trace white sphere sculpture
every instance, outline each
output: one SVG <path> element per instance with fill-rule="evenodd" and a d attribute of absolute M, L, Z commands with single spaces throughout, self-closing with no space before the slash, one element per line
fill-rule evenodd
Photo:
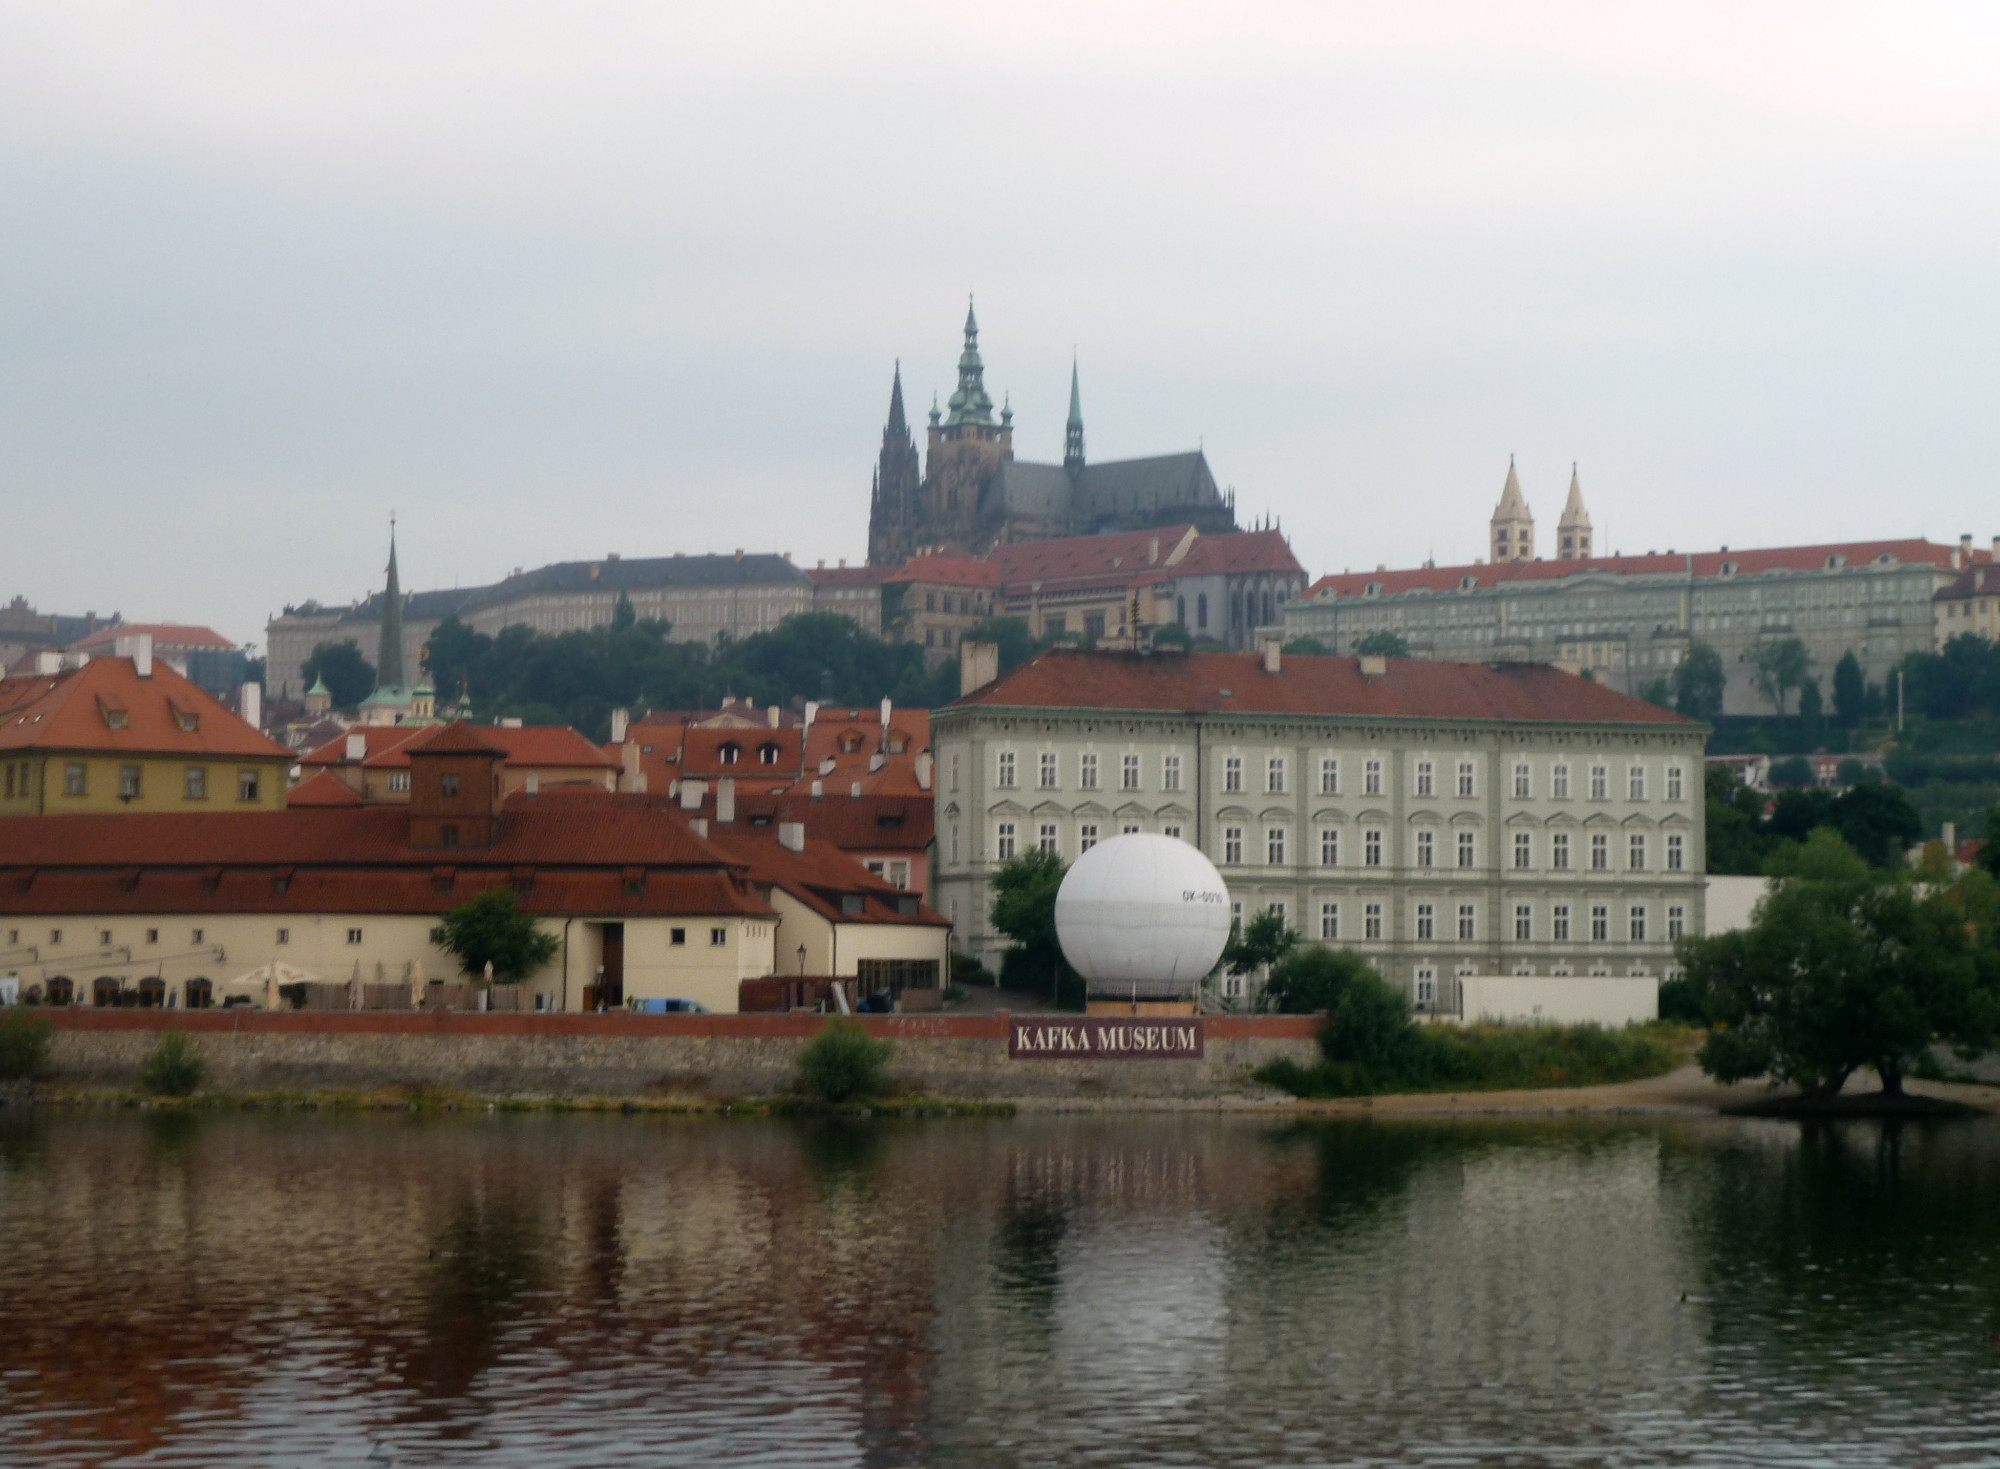
<path fill-rule="evenodd" d="M 1086 980 L 1090 994 L 1119 998 L 1185 999 L 1218 961 L 1230 935 L 1228 891 L 1214 865 L 1195 847 L 1177 838 L 1151 834 L 1128 834 L 1104 840 L 1082 855 L 1066 874 L 1056 899 L 1055 916 L 1060 944 L 1069 964 Z"/>

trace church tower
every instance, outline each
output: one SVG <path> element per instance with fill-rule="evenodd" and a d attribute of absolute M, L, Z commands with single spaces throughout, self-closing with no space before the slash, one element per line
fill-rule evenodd
<path fill-rule="evenodd" d="M 981 552 L 993 543 L 1004 520 L 1004 510 L 991 504 L 987 489 L 1000 475 L 1002 465 L 1013 458 L 1011 410 L 1004 410 L 996 422 L 991 399 L 984 385 L 976 316 L 969 300 L 957 384 L 942 419 L 934 405 L 929 426 L 924 479 L 910 555 L 928 551 Z"/>
<path fill-rule="evenodd" d="M 1558 524 L 1559 560 L 1579 560 L 1592 558 L 1592 524 L 1583 503 L 1576 464 L 1573 464 L 1572 476 L 1564 509 Z"/>
<path fill-rule="evenodd" d="M 892 381 L 892 394 L 872 489 L 868 559 L 871 566 L 897 565 L 909 558 L 921 484 L 918 454 L 905 414 L 899 360 Z"/>
<path fill-rule="evenodd" d="M 1534 523 L 1520 487 L 1512 455 L 1501 497 L 1490 521 L 1491 560 L 1496 564 L 1533 561 L 1534 557 Z"/>
<path fill-rule="evenodd" d="M 1085 466 L 1084 430 L 1080 404 L 1080 396 L 1077 366 L 1073 358 L 1071 393 L 1065 433 L 1064 467 L 1073 480 Z"/>

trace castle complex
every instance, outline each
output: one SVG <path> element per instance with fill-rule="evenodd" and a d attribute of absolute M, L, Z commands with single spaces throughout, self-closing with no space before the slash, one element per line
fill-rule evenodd
<path fill-rule="evenodd" d="M 1188 524 L 1207 534 L 1235 530 L 1233 497 L 1220 491 L 1201 450 L 1098 464 L 1086 463 L 1079 383 L 1074 366 L 1062 464 L 1037 464 L 1015 459 L 1011 408 L 1003 403 L 997 419 L 986 387 L 976 318 L 969 304 L 956 386 L 943 413 L 933 404 L 922 471 L 905 414 L 899 365 L 871 493 L 869 564 L 892 567 L 924 554 L 961 553 L 982 556 L 997 544 Z"/>

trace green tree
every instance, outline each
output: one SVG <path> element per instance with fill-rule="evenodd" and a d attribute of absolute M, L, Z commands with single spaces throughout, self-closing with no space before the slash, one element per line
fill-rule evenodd
<path fill-rule="evenodd" d="M 1876 868 L 1901 869 L 1905 852 L 1923 833 L 1923 820 L 1903 787 L 1871 779 L 1854 785 L 1839 795 L 1833 803 L 1832 822 L 1842 837 L 1863 859 Z"/>
<path fill-rule="evenodd" d="M 422 664 L 433 685 L 439 705 L 455 704 L 466 695 L 469 677 L 493 645 L 489 635 L 472 630 L 454 615 L 443 620 L 434 628 L 422 652 Z"/>
<path fill-rule="evenodd" d="M 1024 853 L 998 867 L 992 878 L 991 921 L 995 929 L 1015 944 L 1004 967 L 1015 975 L 1048 981 L 1052 1000 L 1062 1000 L 1065 977 L 1074 976 L 1062 955 L 1055 922 L 1055 901 L 1067 868 L 1058 856 L 1037 850 Z"/>
<path fill-rule="evenodd" d="M 1363 976 L 1379 977 L 1372 964 L 1353 950 L 1317 944 L 1302 944 L 1292 948 L 1273 964 L 1261 996 L 1264 1010 L 1289 1014 L 1332 1013 L 1349 986 Z"/>
<path fill-rule="evenodd" d="M 1808 677 L 1800 688 L 1798 714 L 1801 723 L 1809 731 L 1817 730 L 1823 715 L 1823 703 L 1819 682 Z"/>
<path fill-rule="evenodd" d="M 53 1036 L 53 1026 L 45 1018 L 32 1014 L 26 1007 L 8 1007 L 0 1016 L 0 1082 L 33 1081 L 45 1068 Z"/>
<path fill-rule="evenodd" d="M 1977 862 L 1982 869 L 2000 880 L 2000 803 L 1986 808 L 1982 824 L 1982 844 L 1977 855 Z"/>
<path fill-rule="evenodd" d="M 1780 717 L 1785 716 L 1788 694 L 1804 685 L 1811 661 L 1804 643 L 1796 637 L 1759 640 L 1751 651 L 1758 687 L 1773 703 L 1775 711 Z"/>
<path fill-rule="evenodd" d="M 1650 680 L 1640 691 L 1640 697 L 1647 702 L 1662 708 L 1674 708 L 1674 695 L 1670 679 L 1663 675 Z"/>
<path fill-rule="evenodd" d="M 1385 629 L 1370 632 L 1354 644 L 1354 651 L 1357 656 L 1374 656 L 1396 658 L 1406 658 L 1410 656 L 1409 646 L 1401 635 Z"/>
<path fill-rule="evenodd" d="M 1270 967 L 1292 950 L 1299 940 L 1299 934 L 1289 927 L 1282 916 L 1269 911 L 1256 915 L 1232 932 L 1221 961 L 1231 975 L 1248 975 Z"/>
<path fill-rule="evenodd" d="M 1767 778 L 1773 787 L 1809 787 L 1815 784 L 1816 776 L 1813 764 L 1805 756 L 1793 756 L 1772 762 Z"/>
<path fill-rule="evenodd" d="M 1673 708 L 1686 717 L 1712 724 L 1721 717 L 1726 683 L 1726 673 L 1721 657 L 1713 647 L 1698 641 L 1690 644 L 1686 655 L 1673 671 Z"/>
<path fill-rule="evenodd" d="M 1283 643 L 1281 651 L 1285 655 L 1326 656 L 1331 650 L 1319 638 L 1308 636 L 1301 636 L 1289 640 Z"/>
<path fill-rule="evenodd" d="M 1017 617 L 997 615 L 983 620 L 963 635 L 961 642 L 974 641 L 998 644 L 999 670 L 1003 674 L 1027 661 L 1039 650 L 1026 621 Z"/>
<path fill-rule="evenodd" d="M 140 1081 L 150 1092 L 173 1097 L 186 1097 L 198 1090 L 205 1072 L 205 1063 L 188 1032 L 172 1030 L 161 1034 L 155 1045 L 142 1061 L 139 1070 Z"/>
<path fill-rule="evenodd" d="M 467 975 L 482 975 L 490 962 L 496 982 L 515 982 L 526 978 L 554 959 L 561 946 L 557 936 L 541 931 L 532 916 L 519 907 L 512 889 L 498 886 L 449 911 L 431 933 L 432 942 L 454 955 Z"/>
<path fill-rule="evenodd" d="M 1851 728 L 1857 724 L 1864 715 L 1866 704 L 1866 684 L 1863 671 L 1854 651 L 1850 649 L 1844 653 L 1835 668 L 1833 678 L 1833 702 L 1836 718 L 1843 725 Z"/>
<path fill-rule="evenodd" d="M 320 643 L 302 666 L 302 681 L 309 690 L 316 682 L 323 681 L 335 708 L 353 710 L 374 690 L 377 671 L 364 657 L 356 643 L 352 639 L 337 643 Z"/>
<path fill-rule="evenodd" d="M 1961 895 L 1935 884 L 1918 885 L 1909 875 L 1875 873 L 1835 832 L 1821 827 L 1794 853 L 1748 929 L 1680 942 L 1679 955 L 1713 1029 L 1698 1055 L 1703 1069 L 1725 1083 L 1762 1076 L 1826 1097 L 1836 1094 L 1856 1069 L 1872 1065 L 1889 1094 L 1901 1093 L 1903 1077 L 1932 1045 L 1941 1041 L 1962 1048 L 1988 1046 L 2000 1028 L 2000 973 L 1989 928 L 1976 942 Z"/>
<path fill-rule="evenodd" d="M 1764 831 L 1762 799 L 1735 777 L 1729 769 L 1720 766 L 1708 768 L 1705 777 L 1705 843 L 1708 873 L 1718 875 L 1759 876 L 1770 843 Z"/>
<path fill-rule="evenodd" d="M 801 1048 L 798 1060 L 801 1084 L 809 1093 L 823 1101 L 838 1104 L 869 1097 L 884 1090 L 886 1067 L 892 1051 L 892 1042 L 870 1036 L 858 1021 L 835 1017 Z"/>
<path fill-rule="evenodd" d="M 1173 647 L 1184 648 L 1192 648 L 1195 639 L 1183 623 L 1175 622 L 1154 630 L 1152 640 L 1154 647 L 1161 648 Z"/>

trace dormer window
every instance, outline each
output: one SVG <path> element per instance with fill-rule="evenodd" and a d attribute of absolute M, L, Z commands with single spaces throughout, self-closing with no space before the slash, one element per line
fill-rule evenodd
<path fill-rule="evenodd" d="M 848 731 L 840 735 L 838 743 L 842 754 L 853 755 L 861 749 L 862 738 L 858 732 Z"/>
<path fill-rule="evenodd" d="M 1477 577 L 1473 575 L 1467 575 L 1461 578 L 1458 589 L 1463 592 L 1469 592 L 1477 586 Z"/>
<path fill-rule="evenodd" d="M 1730 561 L 1723 561 L 1720 566 L 1720 575 L 1724 577 L 1733 577 L 1738 569 L 1737 563 Z"/>
<path fill-rule="evenodd" d="M 738 763 L 741 751 L 739 746 L 732 742 L 727 742 L 720 747 L 718 752 L 720 765 L 732 766 Z"/>
<path fill-rule="evenodd" d="M 199 725 L 199 717 L 195 712 L 170 703 L 170 708 L 177 728 L 183 732 L 195 732 Z"/>
<path fill-rule="evenodd" d="M 774 766 L 778 763 L 780 751 L 779 746 L 773 742 L 767 742 L 759 748 L 760 764 L 767 766 Z"/>
<path fill-rule="evenodd" d="M 1846 562 L 1845 556 L 1836 553 L 1826 556 L 1826 569 L 1838 569 L 1845 566 Z"/>
<path fill-rule="evenodd" d="M 1371 598 L 1379 596 L 1382 590 L 1382 584 L 1378 582 L 1371 582 L 1366 584 L 1364 591 L 1365 596 Z"/>

